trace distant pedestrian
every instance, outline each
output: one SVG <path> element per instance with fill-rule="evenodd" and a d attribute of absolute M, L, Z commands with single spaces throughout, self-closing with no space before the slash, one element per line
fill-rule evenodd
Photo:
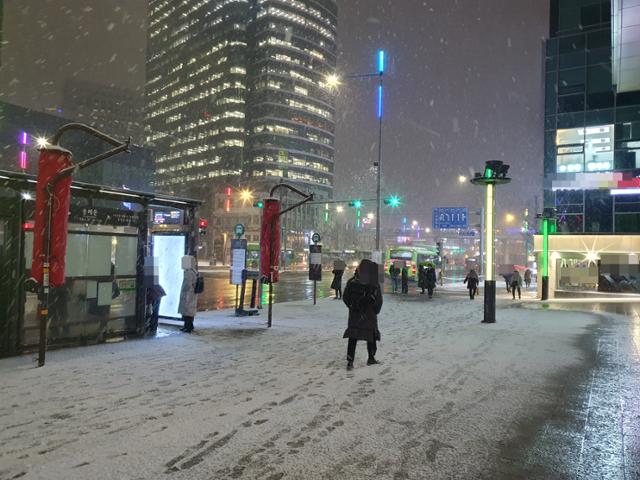
<path fill-rule="evenodd" d="M 518 294 L 518 299 L 521 299 L 521 294 L 522 278 L 520 275 L 519 271 L 515 270 L 511 276 L 510 283 L 511 281 L 511 290 L 513 297 L 514 301 L 515 299 L 516 289 Z"/>
<path fill-rule="evenodd" d="M 330 288 L 335 291 L 335 299 L 342 299 L 342 278 L 345 270 L 335 269 L 332 272 L 334 276 Z"/>
<path fill-rule="evenodd" d="M 197 280 L 196 261 L 194 256 L 182 256 L 182 268 L 184 273 L 179 302 L 178 311 L 182 316 L 184 324 L 181 330 L 187 333 L 191 333 L 194 329 L 194 319 L 197 309 L 197 296 L 195 291 Z"/>
<path fill-rule="evenodd" d="M 368 360 L 366 365 L 373 365 L 379 363 L 375 357 L 377 350 L 376 342 L 381 338 L 378 326 L 377 315 L 381 310 L 383 301 L 377 273 L 377 264 L 364 258 L 359 265 L 353 278 L 348 281 L 344 291 L 343 300 L 349 309 L 348 326 L 344 333 L 343 338 L 348 338 L 347 359 L 347 370 L 353 369 L 357 340 L 367 341 Z"/>
<path fill-rule="evenodd" d="M 398 287 L 400 271 L 396 266 L 392 263 L 389 270 L 391 279 L 392 281 L 392 293 L 398 293 Z"/>
<path fill-rule="evenodd" d="M 479 282 L 479 278 L 477 274 L 474 269 L 471 269 L 465 278 L 463 283 L 467 284 L 467 288 L 469 292 L 470 299 L 473 300 L 477 292 L 477 287 Z"/>
<path fill-rule="evenodd" d="M 426 274 L 427 270 L 427 266 L 425 265 L 421 265 L 419 266 L 418 275 L 418 285 L 420 289 L 421 287 L 421 294 L 424 294 L 427 286 L 427 276 Z"/>
<path fill-rule="evenodd" d="M 401 278 L 402 294 L 408 294 L 408 266 L 404 265 L 401 272 Z"/>
<path fill-rule="evenodd" d="M 426 286 L 428 294 L 428 298 L 433 298 L 433 293 L 436 286 L 437 279 L 436 275 L 436 271 L 433 265 L 429 265 L 426 270 Z"/>
<path fill-rule="evenodd" d="M 530 287 L 532 279 L 532 274 L 531 270 L 527 268 L 524 273 L 524 279 L 525 285 L 527 289 Z"/>
<path fill-rule="evenodd" d="M 157 332 L 159 317 L 159 310 L 162 297 L 166 296 L 165 290 L 158 284 L 154 284 L 153 286 L 147 289 L 146 300 L 147 323 L 146 326 L 147 334 L 155 336 Z"/>

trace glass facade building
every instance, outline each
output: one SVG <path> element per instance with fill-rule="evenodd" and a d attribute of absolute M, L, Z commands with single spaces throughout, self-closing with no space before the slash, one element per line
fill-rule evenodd
<path fill-rule="evenodd" d="M 546 41 L 545 134 L 545 207 L 556 207 L 558 216 L 558 233 L 640 233 L 640 194 L 633 194 L 633 188 L 616 195 L 622 189 L 634 187 L 640 172 L 640 91 L 617 93 L 612 77 L 612 59 L 611 2 L 596 0 L 553 0 L 551 4 L 550 38 Z"/>
<path fill-rule="evenodd" d="M 633 79 L 629 74 L 630 65 L 619 65 L 625 75 L 625 89 L 615 84 L 613 35 L 612 27 L 620 23 L 620 3 L 600 0 L 552 0 L 551 6 L 550 38 L 546 41 L 544 197 L 545 207 L 555 207 L 557 216 L 557 234 L 549 236 L 549 296 L 640 295 L 640 92 L 629 88 Z M 542 239 L 537 235 L 535 250 L 542 255 Z"/>
<path fill-rule="evenodd" d="M 182 2 L 151 0 L 147 70 L 146 113 L 147 140 L 155 145 L 158 152 L 156 182 L 157 189 L 209 198 L 215 185 L 226 183 L 248 185 L 260 189 L 283 179 L 323 198 L 331 196 L 333 181 L 334 135 L 334 107 L 329 86 L 324 83 L 326 77 L 335 72 L 337 13 L 336 0 L 205 0 Z"/>

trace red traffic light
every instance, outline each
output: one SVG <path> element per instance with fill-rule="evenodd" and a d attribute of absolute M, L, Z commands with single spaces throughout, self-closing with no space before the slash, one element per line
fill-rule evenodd
<path fill-rule="evenodd" d="M 201 218 L 199 221 L 199 228 L 203 229 L 208 227 L 208 220 Z"/>

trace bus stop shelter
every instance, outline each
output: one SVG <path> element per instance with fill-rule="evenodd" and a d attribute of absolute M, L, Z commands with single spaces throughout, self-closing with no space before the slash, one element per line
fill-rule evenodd
<path fill-rule="evenodd" d="M 177 315 L 176 285 L 181 285 L 180 259 L 184 254 L 196 255 L 198 234 L 197 210 L 200 201 L 75 182 L 72 186 L 67 245 L 65 285 L 52 291 L 48 348 L 94 344 L 116 339 L 143 336 L 145 326 L 145 300 L 146 294 L 145 265 L 147 276 L 152 266 L 167 293 L 163 315 Z M 34 206 L 36 180 L 34 176 L 14 172 L 0 171 L 0 277 L 0 357 L 21 354 L 38 348 L 37 295 L 25 290 L 25 282 L 30 276 L 33 244 Z"/>

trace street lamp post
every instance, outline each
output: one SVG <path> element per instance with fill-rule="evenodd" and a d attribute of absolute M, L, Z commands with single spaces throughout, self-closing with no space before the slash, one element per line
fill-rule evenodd
<path fill-rule="evenodd" d="M 378 107 L 377 111 L 379 122 L 378 153 L 377 170 L 376 208 L 376 250 L 380 251 L 381 214 L 381 183 L 382 161 L 382 140 L 383 118 L 383 82 L 385 62 L 385 52 L 381 49 L 378 53 L 378 72 L 379 76 L 378 99 Z"/>
<path fill-rule="evenodd" d="M 377 170 L 376 188 L 376 250 L 380 252 L 381 212 L 381 186 L 382 164 L 382 143 L 383 121 L 383 107 L 384 87 L 383 82 L 385 69 L 386 57 L 384 50 L 379 50 L 377 56 L 377 72 L 373 73 L 348 75 L 344 78 L 351 79 L 378 77 L 379 81 L 377 92 L 378 141 L 378 155 L 377 162 L 373 163 Z M 329 88 L 337 87 L 340 83 L 340 79 L 337 75 L 333 74 L 327 77 L 326 84 Z"/>
<path fill-rule="evenodd" d="M 482 323 L 495 323 L 496 290 L 495 271 L 495 186 L 508 183 L 512 180 L 506 176 L 510 167 L 499 160 L 487 161 L 483 173 L 476 173 L 471 183 L 485 187 L 485 233 L 485 279 L 484 302 L 484 318 Z"/>

